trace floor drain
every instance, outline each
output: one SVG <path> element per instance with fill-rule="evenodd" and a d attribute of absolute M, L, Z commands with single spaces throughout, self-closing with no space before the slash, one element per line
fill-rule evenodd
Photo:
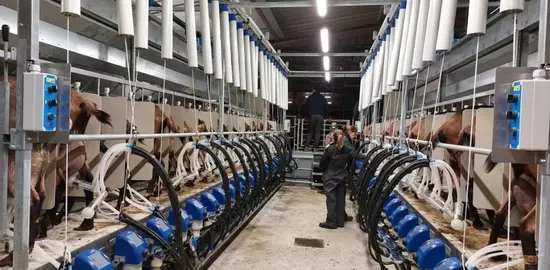
<path fill-rule="evenodd" d="M 320 248 L 324 248 L 324 241 L 323 239 L 305 238 L 295 238 L 294 245 L 297 246 L 307 247 Z"/>

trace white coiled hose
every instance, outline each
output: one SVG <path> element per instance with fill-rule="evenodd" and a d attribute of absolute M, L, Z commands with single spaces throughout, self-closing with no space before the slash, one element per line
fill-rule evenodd
<path fill-rule="evenodd" d="M 512 266 L 523 264 L 523 259 L 521 245 L 521 241 L 515 240 L 516 241 L 504 242 L 499 242 L 485 247 L 477 251 L 469 257 L 464 266 L 468 269 L 477 269 L 477 266 L 482 263 L 482 262 L 495 257 L 504 255 L 513 258 L 510 261 L 497 265 L 485 269 L 499 270 L 502 269 L 507 269 Z"/>
<path fill-rule="evenodd" d="M 105 183 L 105 176 L 110 166 L 119 155 L 123 153 L 131 152 L 132 144 L 120 143 L 109 148 L 102 158 L 99 164 L 98 171 L 93 181 L 93 191 L 96 196 L 93 202 L 82 210 L 81 215 L 86 219 L 90 219 L 94 217 L 97 211 L 98 215 L 106 219 L 95 219 L 99 222 L 113 222 L 118 216 L 120 212 L 104 200 L 111 194 L 117 196 L 121 195 L 119 189 L 107 190 Z M 154 205 L 141 194 L 137 191 L 128 185 L 126 187 L 128 196 L 125 196 L 125 201 L 131 205 L 147 213 L 149 213 Z"/>

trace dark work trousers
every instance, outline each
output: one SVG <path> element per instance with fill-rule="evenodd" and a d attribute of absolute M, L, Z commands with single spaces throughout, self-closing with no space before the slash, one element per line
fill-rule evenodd
<path fill-rule="evenodd" d="M 339 226 L 344 226 L 345 218 L 345 184 L 343 181 L 337 184 L 333 182 L 336 180 L 329 180 L 324 186 L 324 190 L 326 195 L 327 217 L 326 222 L 332 224 Z"/>
<path fill-rule="evenodd" d="M 323 123 L 324 119 L 323 115 L 312 115 L 309 122 L 309 128 L 308 133 L 306 138 L 305 147 L 309 147 L 312 138 L 314 133 L 315 133 L 315 138 L 313 147 L 319 147 L 319 142 L 320 140 L 323 127 Z"/>

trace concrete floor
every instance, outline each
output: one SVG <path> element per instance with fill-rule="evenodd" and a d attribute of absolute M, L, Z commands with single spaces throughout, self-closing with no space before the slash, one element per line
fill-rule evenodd
<path fill-rule="evenodd" d="M 318 227 L 318 223 L 326 218 L 325 196 L 308 187 L 283 186 L 272 199 L 213 264 L 209 269 L 218 270 L 229 270 L 252 269 L 256 270 L 271 269 L 316 270 L 333 269 L 349 270 L 356 269 L 379 269 L 378 265 L 369 258 L 366 252 L 366 234 L 361 231 L 355 221 L 346 224 L 346 228 L 339 228 L 335 230 L 327 230 Z M 294 246 L 295 237 L 322 239 L 324 243 L 324 248 Z M 347 211 L 350 215 L 355 213 L 348 201 Z"/>

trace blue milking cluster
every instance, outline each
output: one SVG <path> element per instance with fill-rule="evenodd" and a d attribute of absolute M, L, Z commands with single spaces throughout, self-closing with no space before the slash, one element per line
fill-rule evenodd
<path fill-rule="evenodd" d="M 423 155 L 419 155 L 402 147 L 388 147 L 376 146 L 365 155 L 363 161 L 356 160 L 350 170 L 353 176 L 350 186 L 352 191 L 352 199 L 358 206 L 357 219 L 362 230 L 369 233 L 369 251 L 372 257 L 382 265 L 393 265 L 398 269 L 408 269 L 412 266 L 422 269 L 453 270 L 463 269 L 459 258 L 449 256 L 450 249 L 445 243 L 444 239 L 438 238 L 426 223 L 394 190 L 400 180 L 414 169 L 429 165 L 429 161 Z M 364 143 L 361 148 L 365 147 L 369 143 Z"/>
<path fill-rule="evenodd" d="M 284 136 L 276 135 L 265 140 L 257 138 L 253 139 L 241 139 L 237 142 L 211 142 L 211 147 L 230 144 L 244 143 L 250 147 L 242 152 L 250 159 L 240 164 L 244 170 L 231 177 L 225 174 L 225 168 L 218 170 L 223 183 L 188 198 L 180 204 L 181 208 L 180 214 L 183 250 L 177 249 L 176 229 L 178 218 L 173 208 L 167 210 L 167 218 L 162 211 L 155 211 L 152 216 L 141 223 L 130 227 L 116 235 L 112 257 L 108 256 L 98 249 L 92 249 L 81 252 L 75 257 L 73 268 L 81 270 L 101 270 L 112 269 L 116 266 L 125 269 L 160 269 L 169 265 L 178 269 L 186 269 L 190 267 L 207 267 L 212 261 L 214 253 L 221 252 L 226 241 L 230 241 L 237 234 L 272 195 L 277 191 L 284 179 L 284 172 L 292 158 L 288 142 Z M 277 151 L 274 156 L 268 149 L 267 142 L 271 142 Z M 228 160 L 231 168 L 235 168 L 235 160 Z M 183 258 L 184 263 L 173 258 Z"/>

